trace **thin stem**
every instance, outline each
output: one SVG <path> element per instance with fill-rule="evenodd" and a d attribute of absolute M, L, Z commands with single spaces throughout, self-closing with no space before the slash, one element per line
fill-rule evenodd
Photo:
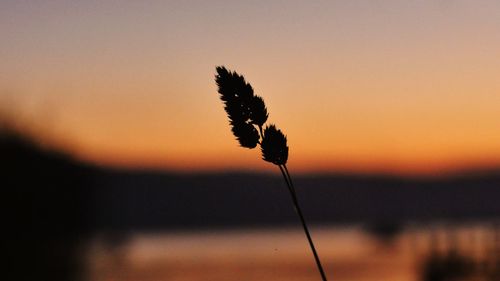
<path fill-rule="evenodd" d="M 283 166 L 283 171 L 284 169 L 287 179 L 288 183 L 290 184 L 290 188 L 293 193 L 295 197 L 295 199 L 298 203 L 298 200 L 296 196 L 296 193 L 295 188 L 291 179 L 290 173 L 289 172 L 285 164 Z"/>
<path fill-rule="evenodd" d="M 304 218 L 298 202 L 294 186 L 287 168 L 286 165 L 278 165 L 282 174 L 284 178 L 291 195 L 294 206 L 294 208 L 300 219 L 305 233 L 307 237 L 310 247 L 312 251 L 319 271 L 321 275 L 323 281 L 327 281 L 327 279 L 323 269 L 318 255 L 316 251 L 315 247 Z"/>
<path fill-rule="evenodd" d="M 286 183 L 288 189 L 290 193 L 294 193 L 293 192 L 291 188 L 291 186 L 288 180 L 288 178 L 283 167 L 281 166 L 283 165 L 278 165 Z M 293 195 L 292 196 L 293 198 Z"/>

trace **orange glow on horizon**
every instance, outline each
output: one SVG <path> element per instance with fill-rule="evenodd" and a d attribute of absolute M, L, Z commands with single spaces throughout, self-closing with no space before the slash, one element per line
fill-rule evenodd
<path fill-rule="evenodd" d="M 321 173 L 342 173 L 394 175 L 405 176 L 437 176 L 464 172 L 485 171 L 500 168 L 500 158 L 486 156 L 473 158 L 457 157 L 444 158 L 440 157 L 420 157 L 416 160 L 391 157 L 368 158 L 360 156 L 354 157 L 346 155 L 302 155 L 294 156 L 293 151 L 287 166 L 297 174 Z M 186 155 L 180 154 L 124 154 L 120 152 L 115 153 L 102 151 L 90 152 L 86 154 L 82 153 L 77 154 L 77 158 L 100 165 L 121 168 L 129 168 L 150 169 L 184 173 L 238 171 L 273 173 L 279 173 L 275 166 L 262 160 L 259 149 L 249 150 L 241 148 L 241 152 L 235 151 L 229 154 L 221 153 L 211 153 Z"/>

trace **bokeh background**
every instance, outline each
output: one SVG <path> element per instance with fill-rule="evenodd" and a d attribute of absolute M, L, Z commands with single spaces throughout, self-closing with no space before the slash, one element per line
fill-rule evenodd
<path fill-rule="evenodd" d="M 269 123 L 276 123 L 288 137 L 290 152 L 288 165 L 328 276 L 337 280 L 423 280 L 500 280 L 500 171 L 500 2 L 496 1 L 172 1 L 5 1 L 0 2 L 0 163 L 6 254 L 15 280 L 313 280 L 319 277 L 277 167 L 261 160 L 259 151 L 240 148 L 232 135 L 214 82 L 215 66 L 223 65 L 244 75 L 258 95 L 262 95 L 270 112 Z"/>

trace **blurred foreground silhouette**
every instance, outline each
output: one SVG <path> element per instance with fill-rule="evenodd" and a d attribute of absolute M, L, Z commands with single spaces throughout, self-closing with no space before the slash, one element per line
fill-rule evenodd
<path fill-rule="evenodd" d="M 10 280 L 79 280 L 83 275 L 80 250 L 88 230 L 88 214 L 89 208 L 86 171 L 84 165 L 78 165 L 68 157 L 56 152 L 42 149 L 32 141 L 13 128 L 1 128 L 0 135 L 0 162 L 2 199 L 2 223 L 3 241 L 2 251 L 7 262 L 6 269 Z"/>

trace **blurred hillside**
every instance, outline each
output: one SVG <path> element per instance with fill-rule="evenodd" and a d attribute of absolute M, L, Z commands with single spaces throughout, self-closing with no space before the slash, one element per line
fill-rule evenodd
<path fill-rule="evenodd" d="M 294 225 L 296 221 L 284 184 L 278 174 L 223 173 L 213 174 L 176 174 L 158 171 L 117 170 L 108 168 L 100 168 L 78 162 L 58 152 L 42 149 L 32 142 L 15 133 L 4 131 L 0 139 L 1 167 L 3 178 L 3 198 L 7 198 L 7 209 L 17 211 L 8 219 L 21 225 L 16 229 L 30 231 L 34 228 L 41 228 L 50 233 L 66 232 L 70 231 L 78 233 L 102 230 L 148 230 L 177 228 L 232 227 L 263 225 L 274 226 L 290 224 Z M 358 175 L 306 175 L 295 178 L 298 193 L 306 215 L 311 222 L 323 224 L 363 222 L 388 222 L 401 223 L 409 221 L 463 220 L 492 219 L 500 217 L 500 173 L 491 171 L 487 173 L 473 173 L 444 178 L 405 178 Z M 26 226 L 20 222 L 29 222 Z"/>
<path fill-rule="evenodd" d="M 97 209 L 106 211 L 97 216 L 93 224 L 101 228 L 126 229 L 145 229 L 194 228 L 218 226 L 223 227 L 250 226 L 264 225 L 271 226 L 297 224 L 284 184 L 279 176 L 256 174 L 236 174 L 177 175 L 149 172 L 102 171 L 95 186 L 95 201 Z M 312 223 L 324 224 L 347 223 L 389 223 L 478 220 L 488 220 L 500 217 L 500 206 L 497 201 L 500 196 L 500 174 L 486 174 L 482 175 L 428 180 L 375 177 L 323 175 L 296 177 L 297 191 L 308 220 Z"/>

